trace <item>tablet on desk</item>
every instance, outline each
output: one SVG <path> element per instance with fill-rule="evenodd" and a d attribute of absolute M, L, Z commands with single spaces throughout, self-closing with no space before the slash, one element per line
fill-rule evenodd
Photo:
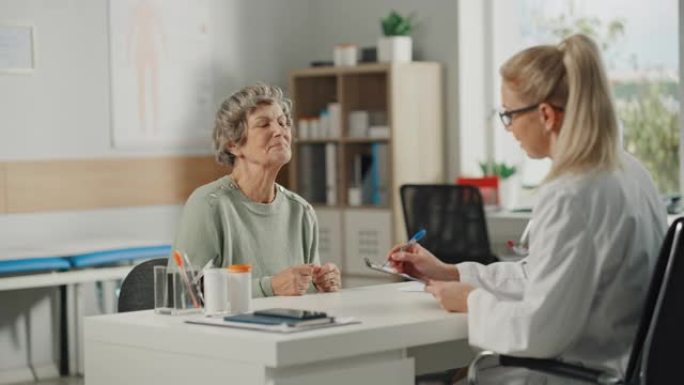
<path fill-rule="evenodd" d="M 284 327 L 308 327 L 334 323 L 336 318 L 326 316 L 317 318 L 301 319 L 290 318 L 260 314 L 254 313 L 247 313 L 228 316 L 223 318 L 225 322 L 265 325 L 275 326 L 276 325 L 280 325 Z"/>
<path fill-rule="evenodd" d="M 265 309 L 254 311 L 253 315 L 270 317 L 283 318 L 289 320 L 295 320 L 297 321 L 315 319 L 324 318 L 328 317 L 326 313 L 317 311 L 294 309 L 284 308 L 268 308 L 270 309 Z"/>
<path fill-rule="evenodd" d="M 372 262 L 368 257 L 364 257 L 364 261 L 368 268 L 385 273 L 401 277 L 410 280 L 420 282 L 426 284 L 424 280 L 409 275 L 404 273 L 399 273 L 393 268 L 389 266 L 385 266 Z"/>

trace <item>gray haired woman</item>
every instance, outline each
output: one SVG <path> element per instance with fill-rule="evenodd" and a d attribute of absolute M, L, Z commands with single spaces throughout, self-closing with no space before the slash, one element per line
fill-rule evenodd
<path fill-rule="evenodd" d="M 218 110 L 213 137 L 215 153 L 218 162 L 230 166 L 232 173 L 195 190 L 186 202 L 176 237 L 174 248 L 187 254 L 194 267 L 204 266 L 211 260 L 215 266 L 227 266 L 233 264 L 250 264 L 252 268 L 252 292 L 254 296 L 301 295 L 307 292 L 327 292 L 339 290 L 341 282 L 339 269 L 332 262 L 321 266 L 318 251 L 318 229 L 316 217 L 311 205 L 299 196 L 276 183 L 278 172 L 291 160 L 292 122 L 292 104 L 279 88 L 261 83 L 241 89 L 225 100 Z"/>

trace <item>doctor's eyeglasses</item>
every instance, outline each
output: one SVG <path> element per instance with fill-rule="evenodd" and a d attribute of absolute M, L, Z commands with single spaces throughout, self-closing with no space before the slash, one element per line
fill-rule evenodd
<path fill-rule="evenodd" d="M 505 127 L 509 127 L 512 123 L 514 114 L 520 114 L 532 111 L 538 108 L 542 103 L 538 103 L 536 104 L 521 108 L 512 110 L 502 110 L 498 112 L 498 114 L 502 123 Z M 554 109 L 563 112 L 564 108 L 553 105 L 549 105 Z"/>
<path fill-rule="evenodd" d="M 512 123 L 514 113 L 515 114 L 519 114 L 529 112 L 534 110 L 541 104 L 539 103 L 522 108 L 511 110 L 501 110 L 498 114 L 502 123 L 505 127 L 509 127 Z"/>

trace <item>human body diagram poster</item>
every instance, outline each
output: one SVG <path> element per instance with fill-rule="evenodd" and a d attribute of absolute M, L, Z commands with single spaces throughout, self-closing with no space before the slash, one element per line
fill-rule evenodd
<path fill-rule="evenodd" d="M 110 21 L 110 69 L 111 87 L 112 139 L 114 147 L 208 147 L 213 119 L 213 88 L 209 5 L 206 0 L 109 0 Z"/>

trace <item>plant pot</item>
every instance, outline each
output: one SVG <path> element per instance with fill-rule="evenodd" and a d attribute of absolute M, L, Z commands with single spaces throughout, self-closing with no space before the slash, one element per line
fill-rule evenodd
<path fill-rule="evenodd" d="M 404 62 L 412 62 L 412 38 L 409 36 L 393 36 L 389 37 L 381 37 L 378 41 L 378 62 L 391 62 L 395 63 Z"/>
<path fill-rule="evenodd" d="M 515 208 L 518 204 L 518 198 L 520 187 L 520 181 L 516 176 L 512 176 L 504 179 L 500 179 L 499 184 L 499 203 L 502 208 L 506 210 L 510 210 Z"/>

